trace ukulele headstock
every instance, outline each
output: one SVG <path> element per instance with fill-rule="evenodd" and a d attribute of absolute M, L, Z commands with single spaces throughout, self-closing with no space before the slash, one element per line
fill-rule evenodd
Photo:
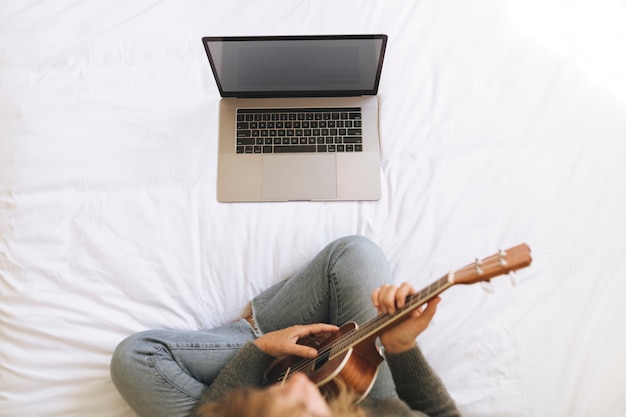
<path fill-rule="evenodd" d="M 449 274 L 449 279 L 452 284 L 471 284 L 483 281 L 488 281 L 492 278 L 501 275 L 529 266 L 532 260 L 530 253 L 530 249 L 527 244 L 523 243 L 506 250 L 501 250 L 497 253 L 488 257 L 481 259 L 477 259 L 475 262 Z"/>

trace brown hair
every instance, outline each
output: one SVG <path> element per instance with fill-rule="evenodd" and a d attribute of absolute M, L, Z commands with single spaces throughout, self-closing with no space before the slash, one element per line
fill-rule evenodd
<path fill-rule="evenodd" d="M 278 415 L 272 410 L 272 396 L 265 395 L 265 391 L 257 388 L 242 388 L 229 392 L 220 402 L 208 404 L 200 408 L 199 415 L 203 417 L 301 417 L 307 416 L 304 409 L 297 406 L 285 410 Z M 345 384 L 337 384 L 340 392 L 336 395 L 328 398 L 328 404 L 332 414 L 335 417 L 365 417 L 364 411 L 356 403 L 357 396 L 346 388 Z"/>

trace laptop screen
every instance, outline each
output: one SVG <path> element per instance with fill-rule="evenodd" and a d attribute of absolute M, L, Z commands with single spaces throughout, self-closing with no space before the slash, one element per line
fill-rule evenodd
<path fill-rule="evenodd" d="M 387 35 L 338 35 L 334 36 L 283 36 L 261 37 L 204 37 L 203 41 L 221 96 L 226 97 L 293 97 L 373 95 L 377 93 L 387 39 Z"/>

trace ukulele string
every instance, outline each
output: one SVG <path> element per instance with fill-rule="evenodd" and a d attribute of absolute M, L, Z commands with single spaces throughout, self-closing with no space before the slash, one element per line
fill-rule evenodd
<path fill-rule="evenodd" d="M 354 334 L 368 334 L 381 326 L 395 316 L 395 314 L 386 314 L 377 316 L 372 320 L 358 328 L 352 329 L 342 336 L 342 338 L 332 342 L 320 350 L 316 358 L 308 359 L 303 359 L 296 365 L 290 368 L 287 373 L 292 375 L 296 372 L 304 371 L 309 368 L 317 361 L 327 359 L 330 355 L 333 349 L 340 352 L 347 346 L 352 345 L 353 339 L 358 339 Z M 436 292 L 440 290 L 443 284 L 447 283 L 447 275 L 416 294 L 411 295 L 407 297 L 407 303 L 402 311 L 407 309 L 414 308 L 416 303 L 423 304 L 428 298 L 432 296 L 433 291 L 431 287 L 436 286 Z M 284 380 L 287 376 L 284 371 L 278 377 L 277 381 Z"/>
<path fill-rule="evenodd" d="M 303 359 L 296 365 L 288 369 L 287 372 L 283 372 L 278 376 L 277 381 L 285 380 L 290 373 L 292 375 L 296 372 L 304 371 L 309 368 L 318 361 L 329 358 L 333 349 L 340 352 L 344 349 L 343 348 L 352 344 L 353 339 L 356 339 L 355 334 L 360 333 L 368 334 L 371 328 L 375 329 L 381 326 L 381 323 L 384 323 L 390 319 L 393 315 L 386 314 L 384 315 L 380 315 L 375 318 L 361 327 L 352 329 L 342 336 L 342 338 L 332 342 L 328 345 L 318 351 L 318 355 L 316 358 L 308 359 Z M 421 292 L 408 297 L 407 298 L 407 308 L 420 299 Z"/>
<path fill-rule="evenodd" d="M 379 315 L 362 326 L 349 331 L 339 339 L 331 343 L 318 351 L 316 358 L 301 360 L 296 366 L 290 367 L 279 375 L 277 381 L 284 381 L 291 375 L 297 372 L 303 372 L 320 360 L 327 360 L 330 356 L 333 349 L 340 352 L 347 346 L 353 345 L 353 339 L 358 339 L 354 335 L 358 333 L 368 334 L 374 330 L 380 327 L 398 314 L 410 309 L 417 308 L 416 304 L 422 305 L 442 291 L 449 285 L 449 274 L 443 277 L 416 293 L 407 297 L 407 301 L 404 307 L 396 313 Z M 501 252 L 490 257 L 475 262 L 455 272 L 453 277 L 461 281 L 466 278 L 469 278 L 477 274 L 482 275 L 485 269 L 489 269 L 497 266 L 506 267 L 507 263 L 504 257 L 507 253 Z"/>

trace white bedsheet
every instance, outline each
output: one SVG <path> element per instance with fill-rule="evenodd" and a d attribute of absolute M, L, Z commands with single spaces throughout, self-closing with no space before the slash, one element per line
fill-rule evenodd
<path fill-rule="evenodd" d="M 111 383 L 108 366 L 113 348 L 130 333 L 153 328 L 205 329 L 236 317 L 248 299 L 270 285 L 285 278 L 334 238 L 351 234 L 365 235 L 380 245 L 389 257 L 397 282 L 408 280 L 418 288 L 477 258 L 525 241 L 533 249 L 533 264 L 513 278 L 494 279 L 491 286 L 457 286 L 445 292 L 436 319 L 418 342 L 466 416 L 626 416 L 626 302 L 626 185 L 626 3 L 622 0 L 577 1 L 529 0 L 274 0 L 252 1 L 96 0 L 0 1 L 0 415 L 10 417 L 134 417 Z M 206 35 L 324 34 L 329 33 L 385 33 L 390 35 L 380 88 L 382 198 L 376 202 L 220 204 L 216 200 L 217 107 L 220 100 L 200 39 Z"/>

